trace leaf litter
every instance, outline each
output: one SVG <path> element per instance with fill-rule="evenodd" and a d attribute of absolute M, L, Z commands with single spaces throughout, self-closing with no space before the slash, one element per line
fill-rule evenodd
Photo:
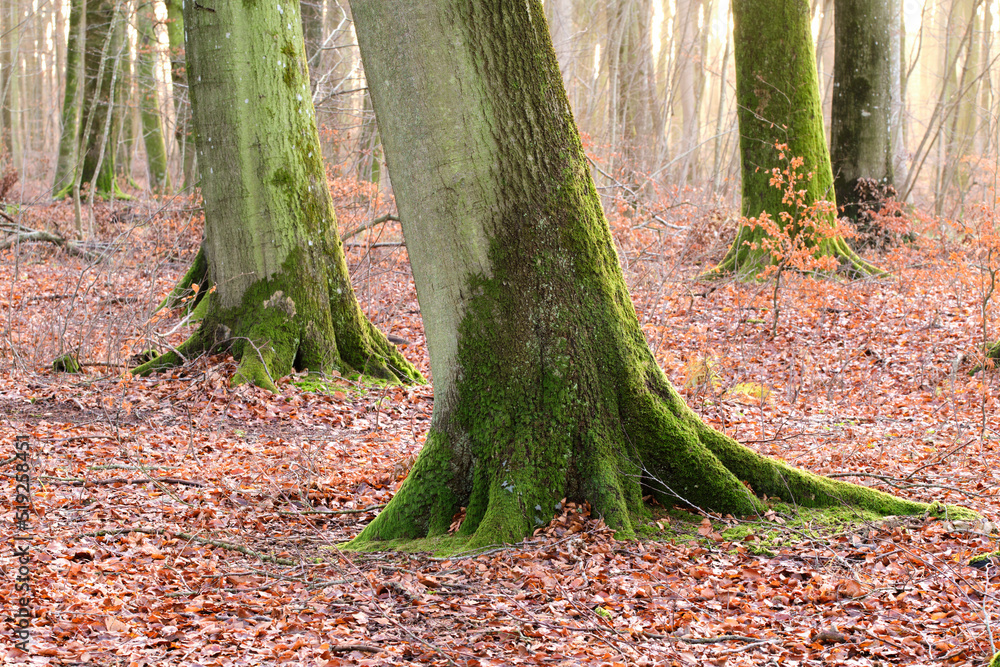
<path fill-rule="evenodd" d="M 32 641 L 28 654 L 0 644 L 3 664 L 226 665 L 703 665 L 979 665 L 996 650 L 998 558 L 970 568 L 969 558 L 996 550 L 998 456 L 997 373 L 968 374 L 981 326 L 972 249 L 942 240 L 893 250 L 877 258 L 896 278 L 849 282 L 784 276 L 781 317 L 773 336 L 767 284 L 699 283 L 694 279 L 721 250 L 711 217 L 695 220 L 688 234 L 657 233 L 618 213 L 612 217 L 614 234 L 644 330 L 657 359 L 692 407 L 712 425 L 769 456 L 924 501 L 966 505 L 983 514 L 977 522 L 911 516 L 825 525 L 778 503 L 756 523 L 655 508 L 644 540 L 622 541 L 584 506 L 565 501 L 558 517 L 520 545 L 447 558 L 407 553 L 345 554 L 337 549 L 380 510 L 402 483 L 429 427 L 434 395 L 429 387 L 378 386 L 331 376 L 320 387 L 303 375 L 284 379 L 275 395 L 252 387 L 227 385 L 235 366 L 226 356 L 204 357 L 149 379 L 124 375 L 127 357 L 150 347 L 177 345 L 190 331 L 176 311 L 151 323 L 147 317 L 193 256 L 201 225 L 190 201 L 139 202 L 99 215 L 102 238 L 118 240 L 119 250 L 99 264 L 34 245 L 8 250 L 1 265 L 4 364 L 0 378 L 0 429 L 9 457 L 15 435 L 28 435 L 32 444 L 33 504 L 31 519 Z M 405 354 L 430 376 L 419 313 L 403 247 L 371 245 L 399 240 L 399 229 L 388 224 L 365 231 L 347 250 L 365 312 L 384 330 L 406 341 Z M 0 555 L 0 604 L 13 611 L 16 561 L 9 546 Z M 374 197 L 367 208 L 343 205 L 342 230 L 392 210 Z M 54 373 L 47 365 L 68 351 L 85 364 L 82 374 Z M 44 218 L 68 221 L 68 207 L 25 213 L 26 223 L 44 229 Z M 4 535 L 14 529 L 12 502 L 2 506 Z M 15 497 L 10 462 L 3 469 L 6 498 Z"/>

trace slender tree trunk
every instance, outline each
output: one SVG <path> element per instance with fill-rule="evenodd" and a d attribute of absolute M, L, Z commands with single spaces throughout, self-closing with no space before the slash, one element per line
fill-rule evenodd
<path fill-rule="evenodd" d="M 82 161 L 75 179 L 81 186 L 89 182 L 100 196 L 122 195 L 116 183 L 114 155 L 117 137 L 110 134 L 119 127 L 115 120 L 116 110 L 113 102 L 118 96 L 112 88 L 120 82 L 118 57 L 120 53 L 124 31 L 118 16 L 115 0 L 89 0 L 86 4 L 84 42 L 81 47 L 84 64 L 84 110 L 80 138 Z M 73 184 L 53 194 L 57 197 L 66 196 Z"/>
<path fill-rule="evenodd" d="M 803 158 L 805 170 L 813 176 L 801 184 L 805 206 L 823 200 L 834 203 L 833 176 L 824 132 L 810 22 L 810 9 L 807 0 L 733 0 L 735 57 L 737 74 L 737 100 L 742 168 L 742 213 L 745 219 L 756 219 L 765 213 L 795 239 L 802 230 L 783 221 L 784 215 L 798 221 L 800 211 L 797 204 L 785 201 L 785 191 L 771 184 L 772 169 L 785 168 L 775 144 L 786 145 L 785 158 Z M 739 276 L 753 276 L 781 260 L 760 244 L 767 234 L 762 226 L 743 225 L 723 261 L 711 274 L 716 275 L 735 272 Z M 818 256 L 830 256 L 837 259 L 845 271 L 854 274 L 873 274 L 879 271 L 854 254 L 841 237 L 824 237 L 818 242 L 809 237 L 800 240 Z M 832 213 L 814 221 L 816 225 L 832 227 L 837 223 Z"/>
<path fill-rule="evenodd" d="M 364 316 L 351 286 L 326 179 L 310 92 L 298 1 L 270 4 L 204 0 L 184 4 L 186 51 L 206 222 L 202 251 L 180 288 L 201 284 L 203 322 L 193 336 L 179 348 L 135 370 L 139 374 L 179 363 L 186 357 L 217 346 L 230 350 L 240 363 L 234 382 L 248 382 L 276 391 L 276 381 L 294 368 L 320 372 L 362 373 L 390 380 L 420 381 L 420 375 Z"/>
<path fill-rule="evenodd" d="M 827 122 L 831 117 L 832 98 L 835 88 L 835 28 L 836 4 L 835 0 L 821 0 L 814 3 L 814 13 L 819 13 L 819 26 L 816 44 L 817 66 L 821 106 L 823 110 L 824 126 L 829 129 L 831 125 Z"/>
<path fill-rule="evenodd" d="M 305 0 L 301 2 L 302 22 L 306 53 L 306 57 L 310 70 L 318 68 L 318 58 L 323 39 L 323 0 Z"/>
<path fill-rule="evenodd" d="M 892 106 L 890 121 L 891 142 L 893 149 L 893 168 L 894 182 L 904 187 L 909 177 L 909 164 L 906 146 L 907 135 L 906 128 L 909 70 L 908 70 L 905 16 L 905 8 L 903 2 L 896 2 L 898 16 L 894 22 L 894 29 L 890 34 L 893 49 L 895 53 L 892 62 L 896 70 L 891 76 L 892 86 L 891 94 Z"/>
<path fill-rule="evenodd" d="M 174 135 L 181 157 L 183 176 L 183 189 L 193 188 L 197 180 L 197 155 L 191 131 L 190 122 L 191 114 L 185 60 L 184 21 L 180 0 L 164 0 L 167 13 L 167 30 L 170 53 L 170 64 L 174 111 Z"/>
<path fill-rule="evenodd" d="M 650 21 L 652 17 L 651 0 L 623 0 L 609 7 L 608 33 L 615 40 L 609 46 L 609 73 L 611 77 L 609 115 L 613 120 L 611 137 L 613 146 L 622 156 L 619 164 L 628 172 L 627 179 L 638 185 L 641 178 L 637 175 L 649 171 L 651 157 L 655 156 L 660 132 L 654 106 L 655 76 L 652 54 Z"/>
<path fill-rule="evenodd" d="M 742 480 L 756 491 L 811 505 L 852 501 L 887 512 L 922 512 L 927 506 L 813 475 L 764 458 L 707 426 L 687 407 L 656 364 L 637 321 L 564 90 L 539 1 L 507 0 L 488 3 L 451 0 L 399 3 L 394 0 L 354 0 L 355 23 L 407 240 L 436 383 L 434 413 L 426 444 L 398 494 L 353 543 L 353 548 L 384 548 L 384 540 L 445 534 L 460 507 L 468 508 L 458 535 L 469 538 L 463 549 L 519 540 L 553 517 L 562 499 L 585 500 L 622 536 L 630 536 L 645 513 L 642 496 L 651 493 L 666 505 L 680 504 L 746 516 L 764 508 Z"/>
<path fill-rule="evenodd" d="M 963 53 L 961 71 L 954 86 L 954 101 L 949 138 L 946 144 L 946 162 L 942 177 L 942 196 L 953 188 L 960 207 L 964 207 L 972 171 L 969 162 L 978 153 L 976 145 L 977 121 L 981 69 L 980 56 L 981 39 L 979 34 L 980 20 L 978 9 L 980 4 L 979 0 L 956 0 L 954 6 L 955 28 L 968 36 L 959 46 Z"/>
<path fill-rule="evenodd" d="M 3 16 L 4 26 L 4 39 L 0 41 L 0 130 L 9 152 L 11 162 L 19 169 L 23 163 L 23 156 L 22 152 L 23 138 L 19 128 L 18 99 L 19 78 L 18 74 L 20 57 L 21 31 L 17 29 L 19 18 L 17 11 L 17 3 L 11 2 L 0 6 L 0 12 Z"/>
<path fill-rule="evenodd" d="M 892 139 L 893 87 L 898 85 L 892 77 L 898 76 L 898 46 L 893 37 L 900 16 L 898 0 L 836 0 L 835 17 L 835 41 L 834 88 L 832 111 L 831 154 L 837 203 L 846 216 L 857 223 L 860 210 L 873 203 L 858 188 L 860 179 L 873 180 L 881 187 L 894 186 L 893 163 L 895 155 Z M 862 184 L 861 190 L 865 192 L 871 189 Z"/>
<path fill-rule="evenodd" d="M 158 86 L 154 73 L 156 53 L 156 37 L 154 32 L 151 13 L 152 6 L 139 9 L 138 20 L 138 38 L 137 55 L 139 70 L 137 81 L 140 105 L 142 133 L 147 160 L 147 170 L 150 188 L 155 191 L 170 191 L 170 181 L 167 160 L 167 151 L 162 120 Z"/>
<path fill-rule="evenodd" d="M 56 170 L 53 185 L 53 196 L 65 196 L 68 187 L 72 185 L 79 156 L 79 138 L 83 95 L 82 84 L 84 80 L 82 49 L 84 42 L 85 21 L 83 11 L 84 0 L 71 0 L 70 7 L 69 30 L 65 59 L 66 67 L 65 88 L 62 115 L 62 124 Z"/>
<path fill-rule="evenodd" d="M 673 116 L 680 119 L 677 153 L 681 167 L 676 174 L 678 179 L 682 184 L 693 180 L 695 166 L 698 162 L 699 127 L 698 106 L 701 73 L 703 64 L 698 52 L 698 30 L 700 0 L 677 0 L 674 21 L 674 48 L 675 80 L 670 92 L 674 103 L 675 110 Z"/>

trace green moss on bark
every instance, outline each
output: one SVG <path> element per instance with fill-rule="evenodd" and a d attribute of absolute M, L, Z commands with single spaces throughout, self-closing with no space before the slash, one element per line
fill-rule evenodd
<path fill-rule="evenodd" d="M 774 144 L 785 144 L 787 156 L 803 158 L 805 167 L 813 176 L 801 183 L 807 204 L 822 200 L 835 202 L 834 179 L 825 137 L 811 27 L 811 14 L 807 0 L 733 0 L 735 50 L 737 74 L 737 102 L 742 170 L 742 215 L 745 219 L 758 218 L 763 211 L 780 223 L 782 211 L 798 219 L 798 211 L 783 200 L 784 191 L 770 184 L 772 168 L 783 166 Z M 705 277 L 735 274 L 742 278 L 754 277 L 775 261 L 770 254 L 755 247 L 765 235 L 764 229 L 742 225 L 723 261 Z M 876 275 L 882 272 L 856 255 L 840 237 L 814 242 L 816 256 L 835 256 L 846 274 Z M 819 223 L 834 226 L 835 220 L 832 213 Z"/>
<path fill-rule="evenodd" d="M 164 303 L 176 304 L 195 283 L 199 286 L 196 309 L 203 317 L 199 328 L 184 347 L 183 358 L 205 350 L 230 350 L 240 365 L 232 381 L 252 383 L 275 391 L 277 380 L 295 368 L 322 373 L 362 374 L 391 381 L 423 382 L 422 376 L 364 316 L 350 283 L 346 262 L 336 230 L 333 204 L 327 185 L 302 51 L 298 4 L 265 7 L 256 3 L 224 3 L 207 13 L 190 3 L 185 6 L 188 67 L 194 125 L 196 129 L 206 221 L 205 239 L 192 267 Z M 140 375 L 182 360 L 178 355 L 167 355 L 136 370 Z M 245 55 L 255 53 L 252 63 Z"/>
<path fill-rule="evenodd" d="M 650 492 L 666 504 L 748 516 L 765 509 L 753 491 L 807 505 L 858 503 L 891 513 L 921 512 L 930 508 L 849 484 L 820 478 L 765 458 L 706 426 L 686 405 L 654 361 L 638 322 L 565 95 L 539 4 L 450 2 L 409 4 L 372 0 L 357 6 L 354 17 L 414 268 L 435 376 L 435 409 L 428 440 L 411 474 L 383 512 L 347 548 L 381 550 L 399 540 L 441 535 L 460 506 L 467 511 L 454 546 L 468 549 L 518 541 L 551 519 L 562 498 L 587 502 L 622 537 L 632 537 L 646 511 L 641 498 Z M 442 26 L 447 26 L 454 80 L 428 77 L 439 51 Z M 440 125 L 442 113 L 462 120 Z M 454 248 L 455 254 L 440 258 L 443 247 Z M 384 30 L 394 20 L 400 30 Z"/>

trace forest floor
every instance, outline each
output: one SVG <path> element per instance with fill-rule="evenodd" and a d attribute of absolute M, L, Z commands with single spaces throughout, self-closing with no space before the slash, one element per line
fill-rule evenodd
<path fill-rule="evenodd" d="M 620 541 L 584 507 L 567 506 L 563 514 L 521 545 L 463 557 L 436 558 L 429 554 L 346 554 L 336 548 L 370 521 L 402 482 L 428 429 L 433 401 L 432 387 L 378 386 L 336 377 L 318 394 L 298 376 L 282 381 L 279 394 L 227 383 L 235 365 L 227 356 L 208 357 L 151 378 L 128 378 L 127 358 L 147 348 L 179 344 L 191 330 L 172 313 L 148 317 L 192 259 L 201 233 L 200 213 L 189 200 L 135 201 L 100 208 L 94 233 L 108 253 L 100 260 L 73 257 L 44 243 L 3 250 L 0 268 L 0 457 L 4 496 L 0 507 L 0 605 L 4 619 L 17 613 L 15 533 L 27 535 L 31 622 L 29 651 L 15 649 L 10 619 L 1 622 L 0 663 L 67 665 L 777 665 L 981 665 L 1000 647 L 1000 568 L 968 566 L 970 557 L 996 549 L 1000 471 L 999 371 L 968 375 L 997 309 L 986 293 L 989 235 L 929 225 L 916 243 L 872 256 L 891 276 L 857 281 L 784 277 L 775 327 L 774 283 L 698 283 L 696 276 L 725 250 L 727 221 L 717 212 L 689 208 L 682 230 L 651 230 L 648 217 L 614 214 L 614 234 L 645 332 L 665 372 L 707 422 L 768 456 L 923 501 L 965 505 L 983 515 L 975 523 L 919 517 L 878 520 L 844 511 L 838 524 L 779 505 L 756 521 L 658 510 L 649 540 Z M 361 303 L 378 327 L 410 341 L 403 352 L 430 376 L 418 308 L 403 247 L 397 226 L 383 225 L 349 239 L 349 258 Z M 28 437 L 33 481 L 28 526 L 15 526 L 14 437 Z M 23 207 L 22 224 L 70 235 L 72 210 L 66 203 Z M 342 232 L 387 211 L 387 203 L 339 197 Z M 51 361 L 68 352 L 85 364 L 81 374 L 52 372 Z"/>

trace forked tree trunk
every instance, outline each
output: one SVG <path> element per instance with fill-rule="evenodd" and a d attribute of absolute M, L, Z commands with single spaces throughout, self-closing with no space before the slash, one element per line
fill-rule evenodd
<path fill-rule="evenodd" d="M 764 505 L 750 490 L 807 505 L 855 503 L 887 513 L 921 513 L 927 506 L 857 486 L 822 478 L 763 457 L 704 424 L 685 404 L 655 362 L 641 331 L 569 107 L 539 1 L 501 0 L 497 2 L 354 0 L 355 25 L 399 207 L 424 322 L 435 385 L 434 413 L 426 445 L 397 495 L 353 543 L 353 548 L 378 548 L 385 540 L 444 534 L 461 506 L 468 509 L 458 534 L 469 538 L 465 548 L 519 540 L 554 516 L 563 497 L 587 501 L 622 536 L 634 535 L 634 522 L 645 515 L 642 497 L 650 492 L 662 502 L 742 515 L 760 512 Z"/>
<path fill-rule="evenodd" d="M 294 368 L 322 372 L 356 372 L 391 380 L 419 381 L 423 378 L 364 316 L 351 286 L 326 179 L 311 97 L 297 0 L 273 4 L 202 0 L 185 4 L 186 55 L 206 222 L 202 252 L 181 285 L 201 283 L 200 294 L 208 293 L 201 327 L 178 349 L 140 367 L 136 373 L 146 373 L 216 346 L 230 349 L 240 363 L 234 382 L 249 382 L 275 391 L 275 382 Z"/>
<path fill-rule="evenodd" d="M 824 131 L 815 57 L 810 24 L 810 8 L 807 0 L 732 0 L 737 84 L 737 100 L 742 168 L 742 214 L 746 219 L 757 218 L 763 211 L 780 224 L 782 211 L 798 218 L 798 208 L 783 201 L 784 191 L 771 185 L 771 169 L 783 166 L 775 143 L 787 144 L 787 158 L 804 158 L 804 170 L 813 174 L 811 180 L 801 183 L 806 206 L 821 200 L 834 203 L 833 177 Z M 767 233 L 759 226 L 743 225 L 725 257 L 713 274 L 734 273 L 741 276 L 755 276 L 777 260 L 760 243 Z M 855 254 L 841 237 L 834 236 L 815 243 L 806 238 L 806 245 L 813 246 L 815 256 L 833 255 L 850 274 L 871 274 L 880 272 Z M 835 217 L 832 213 L 817 221 L 822 226 L 835 226 Z M 792 236 L 799 230 L 785 226 Z"/>

